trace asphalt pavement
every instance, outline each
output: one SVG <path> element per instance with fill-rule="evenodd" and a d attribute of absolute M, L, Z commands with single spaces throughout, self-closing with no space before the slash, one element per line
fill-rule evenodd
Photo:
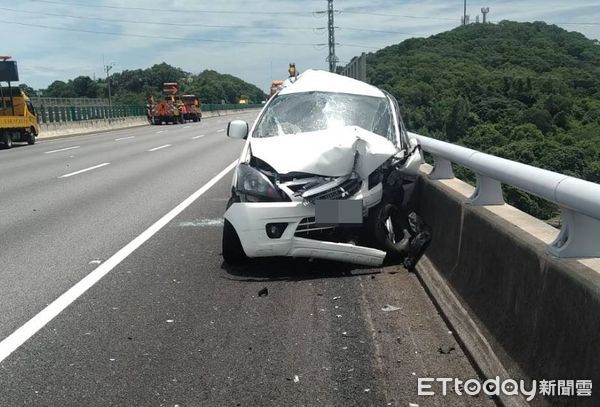
<path fill-rule="evenodd" d="M 232 116 L 209 118 L 200 123 L 144 127 L 44 141 L 0 152 L 0 406 L 409 406 L 478 406 L 495 404 L 483 396 L 417 396 L 417 377 L 479 377 L 415 276 L 400 267 L 364 268 L 331 262 L 285 259 L 261 260 L 235 269 L 222 263 L 221 246 L 222 216 L 230 193 L 231 165 L 238 157 L 243 142 L 226 138 L 224 130 Z M 251 121 L 257 113 L 241 113 L 239 117 Z"/>

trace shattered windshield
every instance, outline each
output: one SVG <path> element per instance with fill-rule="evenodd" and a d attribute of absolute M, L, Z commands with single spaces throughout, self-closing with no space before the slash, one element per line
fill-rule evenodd
<path fill-rule="evenodd" d="M 308 92 L 277 96 L 271 103 L 256 128 L 253 137 L 269 137 L 324 130 L 349 126 L 357 126 L 386 138 L 395 143 L 395 132 L 388 100 L 383 97 L 321 92 Z"/>

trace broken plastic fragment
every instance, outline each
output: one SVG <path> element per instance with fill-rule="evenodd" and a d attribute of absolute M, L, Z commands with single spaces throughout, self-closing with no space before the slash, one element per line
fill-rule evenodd
<path fill-rule="evenodd" d="M 380 309 L 383 311 L 386 312 L 396 311 L 401 309 L 398 307 L 387 304 L 388 305 L 386 305 Z"/>
<path fill-rule="evenodd" d="M 408 216 L 408 220 L 410 227 L 410 233 L 411 235 L 409 243 L 408 254 L 404 260 L 403 265 L 407 270 L 412 271 L 421 257 L 422 257 L 430 242 L 432 237 L 432 233 L 431 229 L 415 212 L 411 212 Z"/>
<path fill-rule="evenodd" d="M 298 383 L 299 381 L 299 377 L 298 375 L 294 375 L 293 381 L 295 382 L 293 383 Z"/>

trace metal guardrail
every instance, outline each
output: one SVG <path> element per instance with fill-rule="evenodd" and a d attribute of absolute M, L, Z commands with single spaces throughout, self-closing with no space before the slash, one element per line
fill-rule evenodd
<path fill-rule="evenodd" d="M 86 120 L 109 119 L 140 116 L 146 116 L 146 108 L 143 106 L 122 106 L 118 105 L 108 106 L 58 106 L 34 105 L 40 123 L 71 122 Z"/>
<path fill-rule="evenodd" d="M 34 106 L 68 106 L 66 107 L 75 106 L 109 106 L 109 100 L 106 98 L 62 98 L 44 97 L 34 96 L 30 98 Z"/>
<path fill-rule="evenodd" d="M 34 101 L 34 106 L 40 123 L 73 122 L 85 120 L 110 119 L 141 116 L 146 116 L 146 106 L 124 105 L 115 105 L 111 106 L 105 105 L 96 105 L 92 106 L 80 105 L 47 105 L 43 103 L 37 105 Z M 262 108 L 262 104 L 202 104 L 202 111 L 237 110 L 256 108 Z"/>
<path fill-rule="evenodd" d="M 417 140 L 424 151 L 431 154 L 434 160 L 434 169 L 429 175 L 429 179 L 454 179 L 451 163 L 455 163 L 471 170 L 477 175 L 476 189 L 468 201 L 474 205 L 499 205 L 504 204 L 501 184 L 507 184 L 559 205 L 561 209 L 562 225 L 559 235 L 548 247 L 548 252 L 558 257 L 572 258 L 591 257 L 600 257 L 600 185 L 573 177 L 505 159 L 410 132 L 409 136 Z"/>

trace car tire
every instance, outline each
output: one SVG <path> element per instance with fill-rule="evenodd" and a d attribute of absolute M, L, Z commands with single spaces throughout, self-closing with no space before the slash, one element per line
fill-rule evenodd
<path fill-rule="evenodd" d="M 407 256 L 410 240 L 410 236 L 409 227 L 406 215 L 400 209 L 397 205 L 387 203 L 383 203 L 373 208 L 368 221 L 369 233 L 377 246 L 388 254 L 388 258 L 394 260 L 402 259 Z"/>
<path fill-rule="evenodd" d="M 7 149 L 11 149 L 12 147 L 12 139 L 10 135 L 9 134 L 5 134 L 2 140 L 4 145 L 4 148 Z"/>
<path fill-rule="evenodd" d="M 31 132 L 28 134 L 27 143 L 30 145 L 34 145 L 36 141 L 35 134 L 36 133 Z"/>
<path fill-rule="evenodd" d="M 225 219 L 224 222 L 222 244 L 222 254 L 225 262 L 231 265 L 238 265 L 244 263 L 248 258 L 245 253 L 242 246 L 238 235 L 233 226 L 229 221 Z"/>

